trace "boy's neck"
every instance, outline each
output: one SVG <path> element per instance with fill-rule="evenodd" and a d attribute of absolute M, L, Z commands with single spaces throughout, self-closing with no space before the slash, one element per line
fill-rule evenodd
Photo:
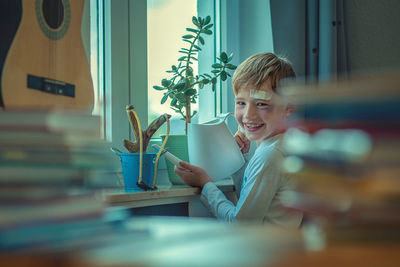
<path fill-rule="evenodd" d="M 256 143 L 257 147 L 266 140 L 272 138 L 276 136 L 284 133 L 284 130 L 280 130 L 282 131 L 278 131 L 274 133 L 263 139 L 259 140 L 256 141 Z"/>

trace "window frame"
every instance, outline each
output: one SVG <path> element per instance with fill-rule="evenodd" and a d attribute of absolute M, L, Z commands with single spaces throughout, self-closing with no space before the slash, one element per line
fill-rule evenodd
<path fill-rule="evenodd" d="M 143 124 L 143 127 L 147 127 L 147 53 L 146 0 L 137 0 L 133 1 L 125 0 L 117 1 L 104 1 L 104 84 L 105 136 L 106 140 L 111 142 L 112 146 L 119 148 L 123 148 L 123 139 L 131 140 L 133 136 L 126 113 L 126 105 L 132 104 L 137 112 L 140 120 Z"/>
<path fill-rule="evenodd" d="M 127 0 L 111 1 L 98 0 L 103 3 L 97 6 L 102 9 L 98 16 L 103 16 L 104 30 L 103 35 L 104 49 L 103 62 L 99 65 L 104 66 L 104 72 L 99 86 L 104 85 L 103 96 L 105 131 L 105 137 L 114 147 L 123 148 L 123 139 L 134 140 L 125 109 L 126 105 L 132 104 L 135 108 L 143 127 L 147 127 L 148 107 L 147 44 L 147 0 L 139 0 L 131 1 Z M 211 89 L 205 88 L 199 91 L 199 122 L 210 120 L 216 115 L 215 94 Z M 214 63 L 216 46 L 220 37 L 219 33 L 210 36 L 210 40 L 206 40 L 207 44 L 204 49 L 199 55 L 199 73 L 208 72 L 212 63 Z M 198 1 L 198 16 L 211 15 L 213 22 L 220 17 L 216 15 L 215 9 L 216 5 L 220 5 L 220 0 Z"/>

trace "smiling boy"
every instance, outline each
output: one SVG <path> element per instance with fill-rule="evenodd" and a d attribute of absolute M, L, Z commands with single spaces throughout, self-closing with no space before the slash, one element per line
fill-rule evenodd
<path fill-rule="evenodd" d="M 277 94 L 276 89 L 280 80 L 295 77 L 295 73 L 290 63 L 285 59 L 279 57 L 272 53 L 262 53 L 251 56 L 239 65 L 233 76 L 233 89 L 235 93 L 235 117 L 239 125 L 239 130 L 234 136 L 243 154 L 248 153 L 250 146 L 250 142 L 254 141 L 257 147 L 250 161 L 241 170 L 233 176 L 239 198 L 236 205 L 227 199 L 224 194 L 220 191 L 203 169 L 185 162 L 180 162 L 181 168 L 175 168 L 175 172 L 185 184 L 202 187 L 201 198 L 203 203 L 218 219 L 230 222 L 249 220 L 262 223 L 271 223 L 291 227 L 298 227 L 302 220 L 302 214 L 295 211 L 290 211 L 282 206 L 286 193 L 292 191 L 292 181 L 279 170 L 284 156 L 281 146 L 282 135 L 286 126 L 286 119 L 294 110 L 293 106 L 285 103 L 283 99 Z"/>

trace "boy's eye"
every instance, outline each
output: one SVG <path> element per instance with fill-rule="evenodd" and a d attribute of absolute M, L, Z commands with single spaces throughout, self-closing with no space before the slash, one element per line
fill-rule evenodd
<path fill-rule="evenodd" d="M 270 105 L 266 103 L 260 102 L 256 104 L 258 105 L 256 106 L 261 107 L 269 107 Z"/>
<path fill-rule="evenodd" d="M 245 102 L 241 101 L 236 101 L 236 105 L 245 105 Z"/>

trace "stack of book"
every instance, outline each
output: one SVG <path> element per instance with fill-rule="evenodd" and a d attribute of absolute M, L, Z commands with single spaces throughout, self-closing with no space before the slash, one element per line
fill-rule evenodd
<path fill-rule="evenodd" d="M 326 244 L 333 242 L 347 242 L 400 241 L 400 72 L 391 72 L 350 78 L 329 83 L 288 86 L 282 89 L 282 93 L 288 102 L 296 105 L 298 112 L 290 122 L 284 140 L 284 144 L 287 155 L 283 163 L 283 170 L 291 175 L 296 182 L 296 190 L 287 198 L 286 205 L 290 208 L 304 211 L 308 224 L 319 229 L 312 234 L 319 233 Z"/>
<path fill-rule="evenodd" d="M 65 247 L 83 243 L 97 235 L 107 227 L 103 220 L 105 208 L 103 204 L 96 194 L 97 190 L 102 188 L 117 186 L 118 182 L 115 176 L 110 175 L 120 167 L 119 159 L 110 151 L 110 144 L 100 137 L 101 124 L 100 117 L 71 111 L 17 110 L 0 111 L 0 251 L 49 249 Z"/>

